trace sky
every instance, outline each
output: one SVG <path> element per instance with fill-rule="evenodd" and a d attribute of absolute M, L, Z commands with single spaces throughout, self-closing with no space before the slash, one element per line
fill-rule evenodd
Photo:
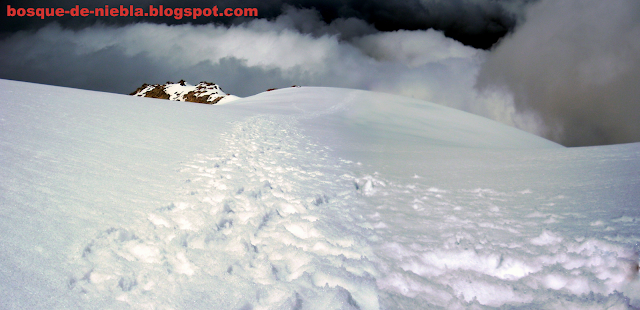
<path fill-rule="evenodd" d="M 498 0 L 332 1 L 311 0 L 283 1 L 220 1 L 212 3 L 220 8 L 253 7 L 258 8 L 258 17 L 177 19 L 169 17 L 106 17 L 99 19 L 87 17 L 3 17 L 0 21 L 0 78 L 127 94 L 144 83 L 161 83 L 183 79 L 192 84 L 204 81 L 216 82 L 229 94 L 248 96 L 270 89 L 294 85 L 343 87 L 385 92 L 426 100 L 490 118 L 547 138 L 567 146 L 582 146 L 634 142 L 640 141 L 640 106 L 636 84 L 640 76 L 640 3 L 634 0 L 599 1 L 595 0 Z M 150 1 L 130 1 L 126 3 L 87 1 L 82 4 L 87 8 L 126 5 L 148 8 Z M 63 1 L 32 1 L 29 7 L 74 7 L 77 2 Z M 203 7 L 202 3 L 195 1 L 163 1 L 163 7 Z M 18 1 L 7 1 L 13 8 L 26 7 Z"/>

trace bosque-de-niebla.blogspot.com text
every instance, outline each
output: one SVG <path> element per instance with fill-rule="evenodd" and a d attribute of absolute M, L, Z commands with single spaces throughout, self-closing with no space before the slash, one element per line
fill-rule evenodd
<path fill-rule="evenodd" d="M 216 6 L 201 8 L 166 8 L 161 5 L 155 6 L 150 4 L 147 10 L 143 8 L 130 5 L 126 7 L 122 5 L 118 7 L 109 7 L 108 5 L 98 8 L 88 8 L 77 5 L 69 9 L 61 8 L 35 8 L 31 7 L 27 8 L 15 8 L 7 5 L 7 17 L 35 17 L 43 19 L 50 17 L 62 17 L 67 15 L 75 17 L 86 17 L 90 16 L 103 17 L 171 17 L 177 20 L 184 18 L 189 18 L 196 19 L 200 17 L 258 17 L 258 12 L 257 8 L 227 8 L 221 9 Z"/>

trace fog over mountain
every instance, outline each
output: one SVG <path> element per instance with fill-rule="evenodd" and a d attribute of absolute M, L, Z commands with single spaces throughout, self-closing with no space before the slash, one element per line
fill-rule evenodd
<path fill-rule="evenodd" d="M 624 0 L 603 2 L 591 0 L 587 1 L 547 1 L 533 7 L 528 12 L 525 23 L 505 39 L 491 52 L 480 73 L 479 84 L 485 87 L 502 87 L 514 96 L 517 110 L 536 112 L 545 123 L 544 135 L 554 140 L 570 146 L 632 142 L 640 140 L 640 90 L 638 84 L 640 74 L 640 2 Z"/>

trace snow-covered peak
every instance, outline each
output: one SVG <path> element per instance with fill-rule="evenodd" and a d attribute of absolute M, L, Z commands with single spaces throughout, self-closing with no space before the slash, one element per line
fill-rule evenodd
<path fill-rule="evenodd" d="M 147 97 L 172 100 L 175 101 L 184 101 L 209 104 L 214 104 L 232 101 L 239 98 L 235 96 L 227 94 L 217 84 L 203 81 L 194 86 L 185 82 L 183 79 L 177 83 L 167 82 L 161 85 L 159 84 L 144 84 L 131 94 L 130 95 L 141 97 Z"/>

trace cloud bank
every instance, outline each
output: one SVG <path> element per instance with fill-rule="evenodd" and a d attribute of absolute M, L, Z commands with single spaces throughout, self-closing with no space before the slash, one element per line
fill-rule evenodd
<path fill-rule="evenodd" d="M 300 9 L 311 9 L 319 13 L 323 22 L 330 23 L 336 20 L 354 18 L 361 20 L 381 31 L 437 29 L 444 32 L 446 36 L 453 38 L 467 45 L 479 48 L 489 48 L 515 26 L 522 14 L 524 5 L 535 0 L 368 0 L 239 0 L 217 0 L 209 5 L 225 8 L 258 8 L 260 18 L 273 19 L 285 14 L 289 7 Z M 229 25 L 247 22 L 248 18 L 202 17 L 195 20 L 158 17 L 127 17 L 123 18 L 103 17 L 89 17 L 79 18 L 67 16 L 42 20 L 38 18 L 0 18 L 0 38 L 7 34 L 20 30 L 37 29 L 53 21 L 57 22 L 65 28 L 81 29 L 99 22 L 120 26 L 128 24 L 145 22 L 150 23 L 184 24 L 188 23 L 201 24 L 215 23 Z M 160 3 L 146 0 L 130 0 L 125 4 L 137 7 L 147 7 L 151 4 L 157 5 L 161 4 L 165 7 L 204 7 L 203 1 L 194 0 L 164 0 Z M 71 8 L 79 3 L 74 0 L 58 0 L 52 3 L 51 0 L 33 0 L 28 2 L 30 7 L 54 7 Z M 107 4 L 111 7 L 118 6 L 124 3 L 105 0 L 84 0 L 81 5 L 88 8 L 103 7 Z M 26 2 L 18 0 L 7 0 L 2 3 L 14 7 L 24 7 Z"/>
<path fill-rule="evenodd" d="M 609 1 L 587 0 L 543 1 L 532 6 L 528 11 L 525 22 L 511 35 L 505 38 L 490 54 L 479 75 L 478 86 L 483 89 L 500 89 L 511 94 L 518 111 L 534 113 L 544 120 L 544 126 L 539 127 L 544 136 L 569 146 L 597 145 L 640 141 L 640 2 L 633 0 L 613 0 Z"/>
<path fill-rule="evenodd" d="M 614 0 L 603 4 L 593 0 L 567 0 L 562 2 L 544 1 L 530 5 L 520 27 L 489 51 L 466 46 L 436 30 L 402 30 L 383 32 L 367 20 L 355 17 L 337 17 L 327 21 L 322 10 L 285 7 L 282 14 L 272 19 L 252 19 L 230 24 L 182 24 L 174 25 L 143 23 L 120 25 L 97 24 L 80 29 L 64 27 L 56 23 L 35 30 L 18 32 L 0 41 L 0 77 L 56 85 L 122 93 L 129 93 L 143 83 L 161 83 L 183 79 L 191 83 L 207 80 L 220 84 L 226 92 L 241 96 L 248 96 L 271 88 L 298 85 L 343 87 L 387 92 L 430 101 L 494 119 L 568 145 L 590 145 L 640 141 L 637 82 L 640 78 L 638 31 L 639 4 L 633 0 Z M 482 1 L 470 1 L 469 9 L 476 13 L 478 6 L 489 10 L 492 6 Z M 526 2 L 512 1 L 514 11 Z M 506 10 L 508 1 L 500 1 L 501 7 Z M 434 0 L 430 5 L 446 5 Z"/>
<path fill-rule="evenodd" d="M 35 81 L 41 83 L 124 93 L 130 92 L 143 83 L 161 83 L 167 81 L 184 79 L 192 83 L 206 80 L 218 83 L 228 92 L 242 96 L 252 95 L 270 88 L 297 85 L 332 86 L 388 92 L 423 99 L 492 117 L 495 113 L 488 105 L 487 95 L 480 99 L 473 88 L 476 74 L 486 52 L 466 46 L 434 30 L 380 32 L 365 22 L 356 18 L 338 19 L 326 24 L 317 11 L 289 8 L 286 13 L 273 20 L 257 19 L 238 25 L 164 25 L 143 23 L 120 26 L 97 25 L 79 30 L 66 29 L 53 24 L 33 32 L 21 32 L 1 42 L 0 51 L 4 56 L 0 61 L 0 75 L 6 78 Z M 504 116 L 507 123 L 512 120 Z M 483 100 L 484 104 L 474 104 Z"/>

